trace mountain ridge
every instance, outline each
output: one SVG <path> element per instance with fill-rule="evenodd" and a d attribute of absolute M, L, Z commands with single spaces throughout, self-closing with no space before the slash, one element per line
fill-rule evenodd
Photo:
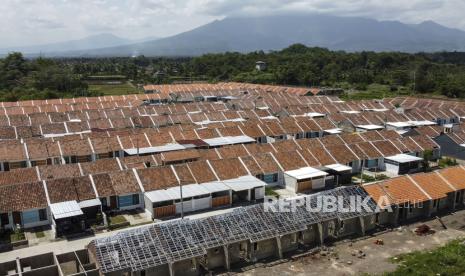
<path fill-rule="evenodd" d="M 342 50 L 350 52 L 369 51 L 429 52 L 446 51 L 465 51 L 465 31 L 445 27 L 433 21 L 427 21 L 417 24 L 407 24 L 397 21 L 378 21 L 373 19 L 358 17 L 344 17 L 318 14 L 308 15 L 298 14 L 296 15 L 277 15 L 257 17 L 229 17 L 211 22 L 197 28 L 168 37 L 144 42 L 92 49 L 69 51 L 58 51 L 50 54 L 63 57 L 78 56 L 96 57 L 105 56 L 134 56 L 138 55 L 155 56 L 196 56 L 209 53 L 236 52 L 248 52 L 260 50 L 280 50 L 292 44 L 299 43 L 309 46 L 323 47 L 332 50 Z"/>

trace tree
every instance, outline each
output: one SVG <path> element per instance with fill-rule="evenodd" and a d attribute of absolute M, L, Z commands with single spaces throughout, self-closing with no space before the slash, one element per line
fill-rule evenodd
<path fill-rule="evenodd" d="M 430 167 L 429 163 L 432 159 L 433 155 L 433 152 L 430 150 L 425 150 L 423 153 L 422 168 L 423 166 L 424 172 L 430 171 Z"/>

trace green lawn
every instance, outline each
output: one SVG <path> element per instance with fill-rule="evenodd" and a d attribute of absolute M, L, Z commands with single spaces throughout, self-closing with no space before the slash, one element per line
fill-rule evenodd
<path fill-rule="evenodd" d="M 465 275 L 465 246 L 463 240 L 458 240 L 451 242 L 444 246 L 430 251 L 417 251 L 412 253 L 401 255 L 392 259 L 393 262 L 398 264 L 397 269 L 393 272 L 386 273 L 383 275 L 390 276 L 421 275 L 439 275 L 443 276 L 450 275 Z"/>
<path fill-rule="evenodd" d="M 136 88 L 127 83 L 122 83 L 124 84 L 89 84 L 89 91 L 105 95 L 118 95 L 137 94 L 141 92 L 136 89 Z"/>
<path fill-rule="evenodd" d="M 270 196 L 279 197 L 279 194 L 271 187 L 265 186 L 265 194 L 266 196 Z"/>
<path fill-rule="evenodd" d="M 341 96 L 341 99 L 346 100 L 362 100 L 377 99 L 390 98 L 409 94 L 409 91 L 402 87 L 398 87 L 398 91 L 391 91 L 391 87 L 388 85 L 375 84 L 371 84 L 366 87 L 366 90 L 357 90 L 355 89 Z M 346 89 L 347 92 L 351 89 Z"/>
<path fill-rule="evenodd" d="M 123 215 L 116 215 L 118 216 L 114 216 L 109 218 L 110 222 L 110 224 L 118 224 L 123 223 L 127 221 L 124 217 Z"/>
<path fill-rule="evenodd" d="M 36 239 L 37 238 L 41 238 L 45 237 L 45 232 L 43 231 L 37 231 L 39 232 L 35 232 Z"/>

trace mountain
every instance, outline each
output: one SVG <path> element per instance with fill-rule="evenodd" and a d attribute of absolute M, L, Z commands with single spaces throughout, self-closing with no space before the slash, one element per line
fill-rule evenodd
<path fill-rule="evenodd" d="M 61 42 L 48 44 L 27 46 L 19 47 L 11 47 L 0 49 L 0 54 L 8 53 L 13 51 L 17 51 L 22 52 L 26 54 L 45 54 L 57 52 L 68 51 L 90 50 L 93 49 L 118 46 L 138 42 L 144 42 L 142 41 L 134 41 L 122 38 L 111 34 L 104 33 L 102 34 L 94 35 L 86 37 L 81 39 Z"/>
<path fill-rule="evenodd" d="M 258 50 L 278 50 L 295 43 L 328 48 L 334 50 L 357 51 L 399 51 L 408 52 L 461 51 L 465 50 L 465 32 L 460 30 L 448 28 L 431 21 L 427 21 L 419 24 L 406 24 L 396 21 L 379 21 L 372 19 L 353 17 L 342 17 L 317 14 L 278 15 L 261 17 L 236 17 L 217 20 L 192 30 L 169 37 L 155 40 L 132 44 L 91 50 L 54 53 L 55 55 L 70 56 L 132 56 L 136 55 L 157 56 L 194 56 L 209 53 L 217 53 L 229 51 L 248 52 Z"/>

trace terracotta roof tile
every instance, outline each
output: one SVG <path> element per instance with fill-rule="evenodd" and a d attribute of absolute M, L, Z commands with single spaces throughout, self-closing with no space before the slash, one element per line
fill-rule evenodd
<path fill-rule="evenodd" d="M 119 171 L 120 169 L 119 165 L 116 159 L 110 159 L 103 159 L 97 160 L 93 162 L 90 162 L 80 163 L 83 175 L 94 174 L 103 173 L 108 172 Z"/>
<path fill-rule="evenodd" d="M 293 170 L 305 167 L 307 167 L 306 163 L 299 154 L 295 151 L 294 152 L 290 151 L 291 152 L 281 152 L 273 153 L 274 156 L 279 163 L 285 172 L 286 171 Z"/>
<path fill-rule="evenodd" d="M 77 177 L 81 176 L 81 173 L 78 164 L 67 164 L 65 165 L 54 165 L 40 166 L 38 167 L 40 175 L 42 180 L 65 178 Z"/>
<path fill-rule="evenodd" d="M 37 173 L 36 168 L 22 168 L 14 170 L 5 172 L 0 172 L 0 186 L 13 184 L 20 183 L 35 182 L 39 181 Z"/>
<path fill-rule="evenodd" d="M 432 199 L 439 199 L 447 197 L 447 193 L 455 192 L 440 176 L 435 173 L 421 173 L 417 174 L 414 174 L 410 176 Z"/>
<path fill-rule="evenodd" d="M 124 195 L 129 194 L 140 193 L 141 191 L 138 183 L 133 171 L 131 170 L 128 170 L 124 171 L 112 172 L 108 174 L 111 181 L 112 186 L 117 195 Z"/>
<path fill-rule="evenodd" d="M 440 175 L 444 177 L 448 182 L 458 190 L 465 190 L 465 170 L 462 166 L 458 166 L 456 167 L 452 167 L 443 169 L 438 171 Z"/>
<path fill-rule="evenodd" d="M 55 179 L 47 180 L 46 183 L 49 196 L 51 203 L 55 203 L 75 200 L 79 202 L 82 201 L 96 198 L 91 182 L 88 176 L 72 178 Z"/>
<path fill-rule="evenodd" d="M 187 165 L 198 183 L 204 183 L 218 180 L 215 176 L 215 175 L 206 161 L 195 161 L 197 162 L 192 162 L 187 164 Z"/>
<path fill-rule="evenodd" d="M 210 163 L 220 180 L 225 180 L 229 179 L 238 178 L 238 177 L 248 175 L 247 171 L 239 160 L 238 158 L 230 158 L 232 159 L 213 160 L 209 160 Z"/>
<path fill-rule="evenodd" d="M 156 190 L 168 188 L 178 185 L 178 181 L 173 171 L 170 167 L 158 167 L 154 168 L 139 169 L 137 172 L 141 181 L 146 192 Z"/>
<path fill-rule="evenodd" d="M 0 213 L 18 211 L 23 211 L 31 209 L 40 208 L 45 208 L 48 206 L 44 188 L 42 182 L 31 182 L 29 183 L 23 183 L 19 184 L 11 185 L 0 186 Z"/>

